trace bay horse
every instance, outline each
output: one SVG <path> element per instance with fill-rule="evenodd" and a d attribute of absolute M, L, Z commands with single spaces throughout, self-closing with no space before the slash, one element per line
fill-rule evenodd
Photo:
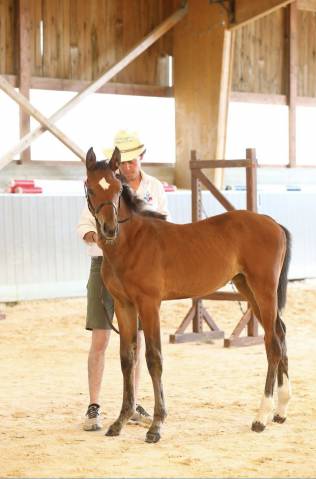
<path fill-rule="evenodd" d="M 162 362 L 159 309 L 162 300 L 203 297 L 219 289 L 231 280 L 250 304 L 263 329 L 268 366 L 264 392 L 258 412 L 252 424 L 252 430 L 258 432 L 263 431 L 273 410 L 273 391 L 276 378 L 278 385 L 278 401 L 274 416 L 274 422 L 283 423 L 286 419 L 288 403 L 291 395 L 285 337 L 286 329 L 280 315 L 286 301 L 287 277 L 290 258 L 290 233 L 270 217 L 245 210 L 237 210 L 218 215 L 190 224 L 175 224 L 166 221 L 163 215 L 146 209 L 145 203 L 134 195 L 117 172 L 121 160 L 119 148 L 115 149 L 110 160 L 98 161 L 91 147 L 86 156 L 86 193 L 88 205 L 96 220 L 99 246 L 104 250 L 101 274 L 105 285 L 113 297 L 120 334 L 120 355 L 123 378 L 123 400 L 119 416 L 106 432 L 108 436 L 117 436 L 135 411 L 134 377 L 137 343 L 137 324 L 139 316 L 142 323 L 146 345 L 146 361 L 152 380 L 155 400 L 153 421 L 146 435 L 146 442 L 154 443 L 160 440 L 160 429 L 166 415 L 162 383 Z"/>

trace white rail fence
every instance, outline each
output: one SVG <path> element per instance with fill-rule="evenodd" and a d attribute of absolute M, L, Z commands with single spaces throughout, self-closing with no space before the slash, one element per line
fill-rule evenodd
<path fill-rule="evenodd" d="M 62 196 L 1 194 L 0 199 L 0 302 L 58 297 L 84 296 L 90 263 L 84 245 L 77 236 L 76 226 L 85 198 L 81 195 L 66 195 Z M 259 211 L 273 217 L 291 231 L 293 238 L 293 252 L 289 279 L 316 278 L 316 216 L 313 210 L 316 198 L 316 192 L 292 191 L 282 192 L 259 192 L 258 197 Z M 168 192 L 168 204 L 174 223 L 186 223 L 191 221 L 191 200 L 190 191 Z M 207 216 L 222 213 L 222 208 L 208 192 L 203 192 L 203 208 Z M 242 191 L 226 191 L 226 197 L 238 208 L 244 208 L 246 194 Z"/>

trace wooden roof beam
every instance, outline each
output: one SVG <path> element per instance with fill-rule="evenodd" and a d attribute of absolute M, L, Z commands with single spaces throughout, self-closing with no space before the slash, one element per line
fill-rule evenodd
<path fill-rule="evenodd" d="M 23 151 L 37 138 L 48 129 L 48 124 L 51 126 L 69 111 L 82 101 L 87 96 L 95 92 L 145 51 L 154 43 L 179 22 L 186 14 L 188 9 L 186 5 L 176 11 L 151 32 L 138 44 L 133 48 L 118 62 L 74 97 L 48 119 L 43 117 L 47 123 L 42 125 L 23 137 L 18 144 L 14 147 L 2 157 L 0 159 L 0 169 L 11 161 L 15 155 Z M 0 87 L 7 82 L 2 78 Z"/>

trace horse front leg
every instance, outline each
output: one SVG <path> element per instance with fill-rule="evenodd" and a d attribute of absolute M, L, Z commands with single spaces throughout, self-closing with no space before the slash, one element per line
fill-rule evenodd
<path fill-rule="evenodd" d="M 163 422 L 167 414 L 165 406 L 162 382 L 161 378 L 162 374 L 162 356 L 161 349 L 160 326 L 159 308 L 160 304 L 156 305 L 152 305 L 152 300 L 149 300 L 140 306 L 140 312 L 142 324 L 144 331 L 146 346 L 146 360 L 148 369 L 152 379 L 155 401 L 153 421 L 146 435 L 146 442 L 151 443 L 157 443 L 160 439 L 160 430 Z"/>
<path fill-rule="evenodd" d="M 135 307 L 129 303 L 121 303 L 115 302 L 115 310 L 118 320 L 120 335 L 120 350 L 121 368 L 123 375 L 123 398 L 121 410 L 119 416 L 113 424 L 111 425 L 106 433 L 107 436 L 115 436 L 119 435 L 123 427 L 131 417 L 135 411 L 134 373 L 136 361 L 137 347 L 137 312 Z"/>

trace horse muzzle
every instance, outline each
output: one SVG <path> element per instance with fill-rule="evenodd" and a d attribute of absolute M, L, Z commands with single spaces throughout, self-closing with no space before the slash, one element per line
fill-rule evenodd
<path fill-rule="evenodd" d="M 107 244 L 110 244 L 114 243 L 117 238 L 119 230 L 119 226 L 117 222 L 115 225 L 108 225 L 105 223 L 100 223 L 100 231 L 103 238 Z"/>

